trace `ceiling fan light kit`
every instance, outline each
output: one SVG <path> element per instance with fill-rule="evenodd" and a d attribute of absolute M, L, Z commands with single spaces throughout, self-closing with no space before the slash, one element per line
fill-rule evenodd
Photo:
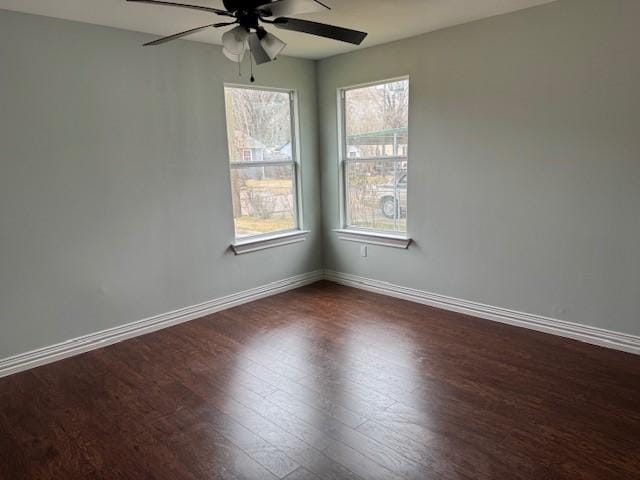
<path fill-rule="evenodd" d="M 206 25 L 148 42 L 145 46 L 159 45 L 191 35 L 207 29 L 236 25 L 235 27 L 225 32 L 222 37 L 223 53 L 228 59 L 239 64 L 243 61 L 247 50 L 255 63 L 259 65 L 273 61 L 286 48 L 286 43 L 264 29 L 261 23 L 273 25 L 277 28 L 313 35 L 359 45 L 366 38 L 367 33 L 336 26 L 288 17 L 294 15 L 330 10 L 330 7 L 318 0 L 223 0 L 224 10 L 210 7 L 157 0 L 126 0 L 130 2 L 193 9 L 234 19 L 225 22 Z M 255 81 L 252 73 L 251 82 Z"/>

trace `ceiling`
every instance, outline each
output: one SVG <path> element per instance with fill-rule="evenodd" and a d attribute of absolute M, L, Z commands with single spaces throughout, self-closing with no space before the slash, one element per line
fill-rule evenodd
<path fill-rule="evenodd" d="M 555 0 L 322 0 L 332 7 L 332 11 L 298 16 L 306 19 L 328 23 L 369 32 L 369 36 L 360 47 L 297 33 L 271 28 L 288 46 L 285 53 L 291 56 L 318 59 L 354 50 L 405 38 L 459 24 L 550 2 Z M 164 36 L 217 21 L 222 17 L 192 10 L 128 3 L 124 0 L 0 0 L 0 8 L 101 25 Z M 212 30 L 191 36 L 189 40 L 220 44 L 223 29 Z M 222 8 L 222 0 L 169 0 L 179 3 L 189 3 Z"/>

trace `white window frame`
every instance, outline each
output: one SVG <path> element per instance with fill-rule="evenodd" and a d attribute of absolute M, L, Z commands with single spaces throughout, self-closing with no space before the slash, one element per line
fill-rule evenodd
<path fill-rule="evenodd" d="M 230 173 L 233 169 L 242 168 L 278 166 L 292 166 L 293 173 L 292 177 L 293 187 L 293 203 L 295 227 L 291 229 L 283 230 L 240 238 L 236 237 L 236 228 L 232 210 L 231 216 L 233 227 L 234 241 L 231 245 L 236 255 L 252 252 L 268 248 L 300 242 L 305 240 L 309 232 L 303 229 L 302 188 L 300 153 L 300 143 L 299 110 L 298 95 L 295 89 L 225 83 L 224 90 L 228 88 L 288 93 L 290 101 L 291 141 L 292 150 L 291 160 L 277 161 L 270 161 L 232 162 L 229 157 L 229 165 Z M 227 120 L 225 114 L 225 130 L 227 127 Z M 230 174 L 230 188 L 233 188 Z M 226 151 L 230 151 L 228 144 Z"/>
<path fill-rule="evenodd" d="M 338 88 L 337 93 L 338 131 L 339 146 L 338 153 L 340 220 L 341 228 L 334 230 L 341 240 L 345 240 L 407 249 L 412 240 L 408 237 L 409 227 L 409 217 L 406 218 L 406 231 L 404 232 L 355 227 L 349 224 L 347 198 L 347 179 L 346 170 L 349 162 L 386 161 L 407 162 L 407 179 L 409 168 L 409 146 L 407 146 L 407 157 L 392 157 L 372 158 L 350 157 L 347 151 L 346 126 L 346 111 L 345 104 L 347 91 L 402 81 L 409 81 L 410 77 L 406 75 L 398 77 Z M 407 186 L 407 212 L 411 211 L 408 204 L 408 183 Z M 380 238 L 389 240 L 381 243 Z"/>

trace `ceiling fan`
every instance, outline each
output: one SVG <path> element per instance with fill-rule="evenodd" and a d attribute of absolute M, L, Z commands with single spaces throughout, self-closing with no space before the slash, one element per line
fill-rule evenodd
<path fill-rule="evenodd" d="M 217 28 L 234 25 L 238 25 L 225 32 L 222 37 L 224 55 L 231 60 L 238 63 L 242 62 L 247 50 L 258 65 L 271 62 L 284 50 L 286 44 L 265 29 L 261 24 L 269 24 L 281 29 L 305 33 L 358 45 L 366 38 L 367 33 L 336 26 L 289 17 L 295 15 L 330 10 L 328 6 L 318 0 L 223 0 L 224 9 L 156 0 L 126 0 L 132 2 L 192 9 L 234 19 L 229 21 L 209 24 L 165 37 L 149 42 L 144 46 L 159 45 L 211 28 Z"/>

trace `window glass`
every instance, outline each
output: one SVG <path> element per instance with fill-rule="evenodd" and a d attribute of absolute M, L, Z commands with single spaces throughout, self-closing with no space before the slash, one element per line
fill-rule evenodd
<path fill-rule="evenodd" d="M 368 86 L 342 90 L 343 122 L 343 172 L 345 197 L 344 202 L 346 227 L 385 231 L 406 232 L 407 205 L 409 81 L 405 79 Z"/>
<path fill-rule="evenodd" d="M 232 199 L 236 238 L 241 239 L 254 236 L 266 235 L 298 229 L 297 198 L 297 164 L 295 159 L 292 92 L 236 87 L 225 87 L 227 129 L 231 175 Z"/>

